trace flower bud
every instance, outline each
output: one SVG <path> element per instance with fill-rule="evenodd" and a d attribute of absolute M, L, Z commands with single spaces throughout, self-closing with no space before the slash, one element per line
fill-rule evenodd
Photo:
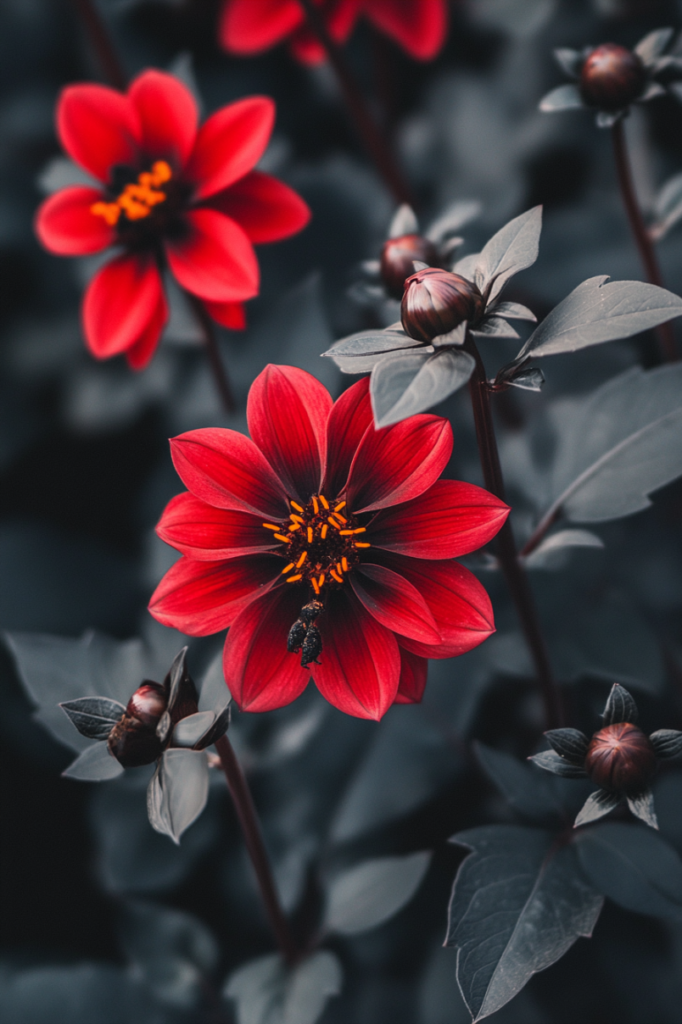
<path fill-rule="evenodd" d="M 646 83 L 646 70 L 639 56 L 635 53 L 617 44 L 606 43 L 593 50 L 584 61 L 580 76 L 580 89 L 582 97 L 586 104 L 609 111 L 616 111 L 626 107 L 641 95 Z"/>
<path fill-rule="evenodd" d="M 124 768 L 137 767 L 153 763 L 162 755 L 164 745 L 156 734 L 156 727 L 166 709 L 167 703 L 167 696 L 164 686 L 151 682 L 145 682 L 135 692 L 129 700 L 126 711 L 110 732 L 107 743 L 110 752 Z"/>
<path fill-rule="evenodd" d="M 585 763 L 585 768 L 591 780 L 597 785 L 610 791 L 638 792 L 648 785 L 656 771 L 657 759 L 649 737 L 636 726 L 630 723 L 617 723 L 608 726 L 594 734 L 588 748 Z"/>
<path fill-rule="evenodd" d="M 401 306 L 401 317 L 403 328 L 410 337 L 429 343 L 435 337 L 449 332 L 465 321 L 475 325 L 484 311 L 483 297 L 476 285 L 457 274 L 434 268 L 428 268 L 417 272 L 407 279 Z"/>
<path fill-rule="evenodd" d="M 381 257 L 381 277 L 389 293 L 395 298 L 402 298 L 405 280 L 414 273 L 413 262 L 418 261 L 428 264 L 432 266 L 437 264 L 439 257 L 435 245 L 425 237 L 415 234 L 409 234 L 394 238 L 388 239 L 384 244 Z"/>

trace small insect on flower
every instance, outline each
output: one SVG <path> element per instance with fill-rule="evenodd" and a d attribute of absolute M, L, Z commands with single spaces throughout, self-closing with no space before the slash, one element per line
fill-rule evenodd
<path fill-rule="evenodd" d="M 588 778 L 599 787 L 588 799 L 575 820 L 574 827 L 589 823 L 610 812 L 625 798 L 632 813 L 653 828 L 658 828 L 651 791 L 649 785 L 657 770 L 659 761 L 682 755 L 682 731 L 661 729 L 648 736 L 636 725 L 638 711 L 634 700 L 627 690 L 618 684 L 614 684 L 607 700 L 603 714 L 604 726 L 589 739 L 579 730 L 568 728 L 547 731 L 545 735 L 552 749 L 533 756 L 529 759 L 544 770 L 569 778 Z"/>
<path fill-rule="evenodd" d="M 353 385 L 335 402 L 314 377 L 294 367 L 268 366 L 252 384 L 246 415 L 252 440 L 230 429 L 191 430 L 170 442 L 175 467 L 189 490 L 170 501 L 157 528 L 160 537 L 183 553 L 151 596 L 150 611 L 159 621 L 198 636 L 228 628 L 222 667 L 231 693 L 242 710 L 263 711 L 287 705 L 302 693 L 311 677 L 325 698 L 342 711 L 362 718 L 379 719 L 393 703 L 419 702 L 425 686 L 427 659 L 453 657 L 479 645 L 494 629 L 491 603 L 479 580 L 452 559 L 488 543 L 508 516 L 508 506 L 486 491 L 469 484 L 439 479 L 453 449 L 450 423 L 437 416 L 415 416 L 383 431 L 374 428 L 366 378 Z"/>

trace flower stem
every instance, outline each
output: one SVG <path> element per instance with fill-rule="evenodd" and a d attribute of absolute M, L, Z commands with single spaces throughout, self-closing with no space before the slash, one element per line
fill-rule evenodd
<path fill-rule="evenodd" d="M 110 85 L 121 91 L 125 91 L 127 84 L 127 77 L 121 63 L 107 27 L 96 8 L 92 0 L 71 0 L 76 12 L 82 23 L 92 48 L 95 53 L 104 76 Z"/>
<path fill-rule="evenodd" d="M 399 203 L 412 203 L 410 190 L 397 165 L 386 140 L 371 114 L 363 96 L 349 69 L 341 50 L 329 33 L 324 19 L 312 0 L 300 0 L 311 29 L 323 47 L 337 76 L 347 109 L 366 148 L 381 176 Z"/>
<path fill-rule="evenodd" d="M 622 118 L 612 126 L 612 139 L 617 173 L 621 194 L 635 241 L 637 245 L 647 279 L 651 284 L 662 287 L 663 281 L 653 242 L 646 227 L 636 196 L 626 142 Z M 656 331 L 663 359 L 667 362 L 675 362 L 679 359 L 672 322 L 668 322 L 657 326 Z"/>
<path fill-rule="evenodd" d="M 300 957 L 300 952 L 294 939 L 280 903 L 252 797 L 241 767 L 228 737 L 224 734 L 215 744 L 240 824 L 249 856 L 253 866 L 267 915 L 282 956 L 289 965 L 295 964 Z"/>
<path fill-rule="evenodd" d="M 511 525 L 508 519 L 496 537 L 497 555 L 519 618 L 522 630 L 533 661 L 544 705 L 546 729 L 559 728 L 563 723 L 563 712 L 560 692 L 554 679 L 531 588 L 525 569 L 519 559 Z M 476 366 L 469 383 L 480 460 L 486 488 L 502 500 L 505 500 L 505 490 L 495 433 L 485 369 L 473 339 L 468 337 L 466 347 L 476 360 Z"/>
<path fill-rule="evenodd" d="M 200 299 L 189 292 L 185 292 L 203 333 L 207 355 L 224 411 L 229 414 L 236 412 L 236 405 L 228 375 L 220 354 L 213 322 Z"/>

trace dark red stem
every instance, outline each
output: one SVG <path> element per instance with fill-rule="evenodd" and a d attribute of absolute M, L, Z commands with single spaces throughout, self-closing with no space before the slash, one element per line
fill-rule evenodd
<path fill-rule="evenodd" d="M 280 903 L 252 797 L 241 767 L 228 737 L 224 735 L 215 744 L 232 798 L 242 831 L 246 847 L 254 869 L 267 915 L 282 956 L 289 965 L 295 964 L 300 957 L 300 952 L 294 939 Z"/>
<path fill-rule="evenodd" d="M 397 165 L 386 140 L 371 114 L 363 96 L 348 67 L 342 52 L 329 33 L 324 19 L 312 0 L 300 0 L 311 29 L 323 47 L 337 76 L 347 109 L 367 150 L 380 174 L 399 203 L 411 203 L 411 192 Z"/>
<path fill-rule="evenodd" d="M 96 8 L 92 0 L 72 0 L 73 5 L 82 23 L 92 48 L 95 53 L 104 76 L 110 85 L 119 90 L 125 91 L 127 86 L 127 78 L 106 25 Z"/>
<path fill-rule="evenodd" d="M 637 245 L 647 280 L 652 284 L 663 288 L 663 281 L 653 242 L 646 227 L 636 196 L 627 149 L 622 118 L 613 125 L 612 132 L 613 147 L 617 173 L 621 194 L 635 241 Z M 668 322 L 658 326 L 656 330 L 663 359 L 667 362 L 674 362 L 678 360 L 678 352 L 672 323 Z"/>
<path fill-rule="evenodd" d="M 208 359 L 221 400 L 224 411 L 231 415 L 237 410 L 228 375 L 219 350 L 213 321 L 199 298 L 190 293 L 185 292 L 194 312 L 203 334 Z"/>
<path fill-rule="evenodd" d="M 563 712 L 560 692 L 554 679 L 531 588 L 526 572 L 519 558 L 511 525 L 508 519 L 496 537 L 496 545 L 499 562 L 517 612 L 525 639 L 533 661 L 544 704 L 546 729 L 554 729 L 563 725 Z M 477 362 L 469 384 L 479 455 L 486 488 L 504 501 L 505 490 L 490 403 L 490 395 L 484 366 L 473 340 L 469 336 L 466 346 Z"/>

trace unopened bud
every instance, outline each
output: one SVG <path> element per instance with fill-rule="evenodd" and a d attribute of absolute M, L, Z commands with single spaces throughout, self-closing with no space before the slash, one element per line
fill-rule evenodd
<path fill-rule="evenodd" d="M 135 691 L 129 701 L 126 709 L 126 713 L 139 720 L 148 726 L 154 728 L 165 711 L 167 704 L 167 696 L 163 687 L 157 683 L 145 682 Z"/>
<path fill-rule="evenodd" d="M 403 328 L 410 337 L 429 343 L 436 336 L 448 333 L 465 321 L 475 325 L 484 311 L 484 300 L 477 286 L 460 275 L 436 268 L 428 268 L 419 271 L 407 279 L 401 306 L 401 317 Z"/>
<path fill-rule="evenodd" d="M 418 261 L 433 266 L 437 264 L 439 258 L 437 249 L 433 243 L 425 237 L 415 234 L 409 234 L 394 238 L 388 239 L 384 244 L 381 257 L 381 273 L 382 279 L 387 289 L 392 296 L 398 299 L 402 298 L 405 280 L 414 273 L 413 262 Z"/>
<path fill-rule="evenodd" d="M 152 763 L 158 759 L 163 751 L 163 744 L 156 734 L 156 727 L 166 709 L 167 697 L 164 687 L 153 682 L 145 682 L 135 692 L 130 699 L 125 712 L 110 733 L 107 742 L 110 753 L 126 768 L 138 767 Z"/>
<path fill-rule="evenodd" d="M 585 763 L 585 768 L 591 780 L 597 785 L 609 791 L 636 792 L 645 788 L 654 776 L 657 765 L 656 755 L 648 736 L 636 726 L 630 723 L 616 723 L 603 728 L 593 736 L 588 748 Z"/>
<path fill-rule="evenodd" d="M 639 56 L 635 53 L 617 44 L 606 43 L 593 50 L 584 61 L 580 76 L 580 89 L 583 100 L 589 105 L 609 111 L 615 111 L 625 108 L 641 95 L 646 83 L 646 70 Z"/>

